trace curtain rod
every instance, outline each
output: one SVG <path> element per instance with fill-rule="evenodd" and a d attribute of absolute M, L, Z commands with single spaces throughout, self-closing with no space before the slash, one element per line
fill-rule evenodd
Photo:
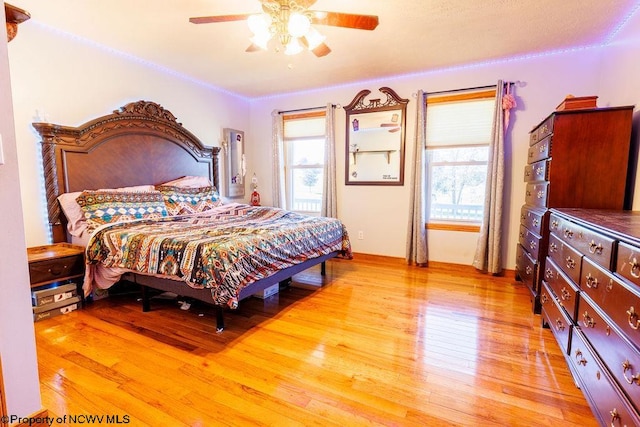
<path fill-rule="evenodd" d="M 486 89 L 494 88 L 498 85 L 493 84 L 495 85 L 490 85 L 480 86 L 468 88 L 463 88 L 457 89 L 447 90 L 432 92 L 425 92 L 426 95 L 435 95 L 447 93 L 451 93 L 467 91 Z M 518 81 L 514 82 L 510 81 L 505 81 L 504 80 L 503 85 L 511 84 L 512 86 L 520 82 Z"/>
<path fill-rule="evenodd" d="M 326 108 L 326 106 L 320 106 L 318 107 L 312 107 L 299 109 L 287 110 L 279 110 L 278 113 L 281 114 L 285 113 L 302 112 L 316 110 L 318 110 Z M 334 108 L 339 107 L 341 106 L 338 104 L 332 104 L 330 105 Z"/>

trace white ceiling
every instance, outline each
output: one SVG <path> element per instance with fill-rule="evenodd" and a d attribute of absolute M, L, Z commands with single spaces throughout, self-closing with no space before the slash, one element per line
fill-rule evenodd
<path fill-rule="evenodd" d="M 255 98 L 450 67 L 604 43 L 639 5 L 637 0 L 320 0 L 310 9 L 377 15 L 381 24 L 373 31 L 321 26 L 315 27 L 327 37 L 326 42 L 333 51 L 327 57 L 317 58 L 309 52 L 288 56 L 276 51 L 245 53 L 250 33 L 245 21 L 195 25 L 188 22 L 190 17 L 261 12 L 260 1 L 254 0 L 8 0 L 12 4 L 28 11 L 33 19 L 22 24 L 19 31 L 27 31 L 26 25 L 38 25 L 62 31 L 141 59 L 221 89 L 249 98 Z"/>

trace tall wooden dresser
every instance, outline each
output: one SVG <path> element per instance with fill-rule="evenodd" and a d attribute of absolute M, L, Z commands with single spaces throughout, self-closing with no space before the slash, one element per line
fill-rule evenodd
<path fill-rule="evenodd" d="M 519 237 L 516 253 L 516 279 L 523 281 L 530 290 L 534 313 L 540 313 L 540 293 L 542 277 L 547 250 L 548 209 L 552 207 L 564 207 L 610 209 L 625 209 L 625 196 L 627 189 L 633 106 L 568 110 L 553 112 L 530 132 L 528 163 L 523 171 L 526 185 L 525 203 L 522 207 Z"/>
<path fill-rule="evenodd" d="M 565 355 L 569 368 L 602 425 L 621 426 L 640 426 L 640 212 L 578 209 L 551 209 L 549 224 L 549 245 L 541 292 L 542 317 L 549 326 Z"/>

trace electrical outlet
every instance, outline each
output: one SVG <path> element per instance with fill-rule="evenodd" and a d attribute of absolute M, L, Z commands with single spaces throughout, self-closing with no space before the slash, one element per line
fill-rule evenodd
<path fill-rule="evenodd" d="M 361 231 L 358 231 L 358 238 L 359 240 L 363 240 L 364 239 L 364 235 L 363 231 L 359 230 Z"/>

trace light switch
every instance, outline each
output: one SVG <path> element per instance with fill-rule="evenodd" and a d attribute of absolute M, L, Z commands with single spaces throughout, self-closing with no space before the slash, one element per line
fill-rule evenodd
<path fill-rule="evenodd" d="M 4 163 L 3 147 L 2 140 L 2 136 L 0 133 L 0 165 L 3 165 Z"/>

